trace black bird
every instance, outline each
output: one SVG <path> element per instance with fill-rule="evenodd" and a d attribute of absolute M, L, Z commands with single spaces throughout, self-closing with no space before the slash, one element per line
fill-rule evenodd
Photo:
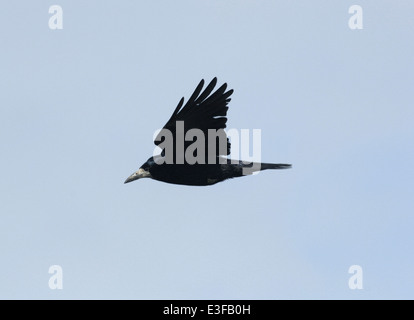
<path fill-rule="evenodd" d="M 168 136 L 161 134 L 166 130 L 171 133 L 172 143 L 167 144 L 160 155 L 149 158 L 139 169 L 126 179 L 125 184 L 141 178 L 150 178 L 168 183 L 185 185 L 202 186 L 211 185 L 231 178 L 240 177 L 258 171 L 269 169 L 282 169 L 291 168 L 290 164 L 253 163 L 247 164 L 242 161 L 229 159 L 225 157 L 230 154 L 230 142 L 224 131 L 226 127 L 228 106 L 233 90 L 226 91 L 227 86 L 226 82 L 212 94 L 217 82 L 215 77 L 201 94 L 204 84 L 204 80 L 201 81 L 183 108 L 184 98 L 182 98 L 172 115 L 154 142 L 158 146 L 165 142 Z M 184 156 L 184 152 L 194 142 L 198 142 L 201 147 L 188 154 L 199 157 L 197 162 L 191 161 Z M 191 129 L 196 129 L 204 134 L 204 141 L 196 139 L 188 141 L 183 139 Z M 211 137 L 216 140 L 209 139 L 209 129 L 220 132 L 224 135 L 224 148 L 220 135 Z M 207 148 L 211 143 L 213 152 Z M 180 133 L 183 141 L 179 141 Z"/>

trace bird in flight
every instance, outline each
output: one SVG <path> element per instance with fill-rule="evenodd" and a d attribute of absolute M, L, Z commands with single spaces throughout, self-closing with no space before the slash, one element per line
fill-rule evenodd
<path fill-rule="evenodd" d="M 227 87 L 226 82 L 213 93 L 218 78 L 214 78 L 203 91 L 204 79 L 199 83 L 194 92 L 184 106 L 184 98 L 182 98 L 172 115 L 154 141 L 155 145 L 163 148 L 161 154 L 149 158 L 138 170 L 128 177 L 124 183 L 128 183 L 141 178 L 150 178 L 167 183 L 184 185 L 199 186 L 212 185 L 231 178 L 240 177 L 259 171 L 270 169 L 285 169 L 290 168 L 291 164 L 278 164 L 253 162 L 247 163 L 241 160 L 234 160 L 226 158 L 230 154 L 231 144 L 223 128 L 226 128 L 228 104 L 233 90 L 226 91 Z M 211 132 L 220 132 L 212 136 Z"/>

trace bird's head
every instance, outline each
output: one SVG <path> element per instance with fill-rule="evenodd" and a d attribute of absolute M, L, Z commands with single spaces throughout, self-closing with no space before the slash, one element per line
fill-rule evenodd
<path fill-rule="evenodd" d="M 142 165 L 137 171 L 132 174 L 126 179 L 124 183 L 128 183 L 141 178 L 152 178 L 151 174 L 149 170 L 151 161 L 150 163 L 151 157 L 147 162 Z"/>

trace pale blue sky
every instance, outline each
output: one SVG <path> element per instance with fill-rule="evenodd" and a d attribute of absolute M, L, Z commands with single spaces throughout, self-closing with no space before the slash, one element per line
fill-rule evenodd
<path fill-rule="evenodd" d="M 0 12 L 0 82 L 1 88 L 0 103 L 0 215 L 0 298 L 36 299 L 320 299 L 414 299 L 413 254 L 414 200 L 414 120 L 413 100 L 414 68 L 414 4 L 410 1 L 169 1 L 28 1 L 3 1 Z M 191 187 L 171 185 L 147 179 L 124 185 L 123 181 L 153 154 L 152 133 L 165 124 L 182 95 L 188 98 L 202 77 L 208 81 L 216 76 L 235 90 L 228 114 L 228 128 L 262 129 L 262 161 L 294 164 L 291 170 L 265 172 L 207 187 Z M 363 7 L 364 30 L 350 30 L 348 8 L 355 3 Z M 348 289 L 348 268 L 356 263 L 363 268 L 363 290 Z M 48 29 L 49 9 L 54 3 L 63 6 L 63 30 Z M 57 264 L 63 267 L 63 290 L 49 290 L 49 266 Z"/>

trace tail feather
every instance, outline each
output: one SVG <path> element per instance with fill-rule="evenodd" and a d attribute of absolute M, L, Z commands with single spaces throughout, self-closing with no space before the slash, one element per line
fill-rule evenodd
<path fill-rule="evenodd" d="M 261 170 L 274 169 L 287 169 L 291 168 L 291 164 L 279 164 L 265 163 L 261 163 Z"/>
<path fill-rule="evenodd" d="M 245 163 L 241 161 L 240 160 L 240 165 L 243 169 L 243 175 L 249 174 L 253 174 L 251 173 L 270 169 L 287 169 L 291 168 L 291 164 L 284 164 L 264 163 L 260 163 L 256 162 L 250 163 Z"/>

